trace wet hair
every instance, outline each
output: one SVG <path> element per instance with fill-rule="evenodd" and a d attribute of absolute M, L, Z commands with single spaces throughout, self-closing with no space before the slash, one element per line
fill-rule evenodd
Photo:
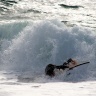
<path fill-rule="evenodd" d="M 54 68 L 55 70 L 55 65 L 51 64 L 48 64 L 45 69 L 45 74 L 52 77 L 55 75 Z"/>

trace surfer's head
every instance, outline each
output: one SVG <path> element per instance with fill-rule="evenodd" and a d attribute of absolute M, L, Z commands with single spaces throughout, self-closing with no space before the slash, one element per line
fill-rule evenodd
<path fill-rule="evenodd" d="M 45 74 L 52 77 L 55 75 L 54 68 L 55 70 L 55 65 L 51 64 L 48 64 L 45 69 Z"/>

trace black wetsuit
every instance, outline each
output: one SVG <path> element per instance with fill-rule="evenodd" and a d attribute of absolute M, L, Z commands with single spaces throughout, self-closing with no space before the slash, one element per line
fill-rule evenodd
<path fill-rule="evenodd" d="M 66 70 L 64 69 L 69 68 L 68 65 L 72 60 L 71 58 L 66 61 L 68 62 L 65 62 L 61 65 L 55 66 L 57 65 L 49 64 L 47 65 L 45 69 L 45 74 L 51 76 L 51 77 L 55 76 L 54 68 L 55 69 L 59 69 Z"/>
<path fill-rule="evenodd" d="M 66 70 L 64 69 L 69 68 L 68 66 L 64 65 L 60 65 L 55 67 L 58 69 Z"/>
<path fill-rule="evenodd" d="M 56 66 L 52 64 L 48 64 L 45 69 L 45 74 L 51 76 L 51 77 L 55 75 L 54 70 L 56 67 Z"/>
<path fill-rule="evenodd" d="M 61 65 L 57 66 L 52 64 L 48 64 L 45 69 L 45 74 L 51 76 L 51 77 L 55 76 L 55 75 L 54 69 L 58 69 L 61 70 L 59 69 L 65 70 L 66 68 L 70 68 L 69 67 L 65 65 Z"/>

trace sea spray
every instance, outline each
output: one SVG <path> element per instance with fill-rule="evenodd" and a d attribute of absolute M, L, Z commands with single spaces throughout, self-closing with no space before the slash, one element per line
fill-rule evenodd
<path fill-rule="evenodd" d="M 28 74 L 25 76 L 30 76 L 27 78 L 35 78 L 35 77 L 44 75 L 44 71 L 46 66 L 48 63 L 52 63 L 58 65 L 62 64 L 65 61 L 69 58 L 73 58 L 78 60 L 78 62 L 89 61 L 92 63 L 90 65 L 86 65 L 78 68 L 75 68 L 72 72 L 73 74 L 69 75 L 71 76 L 67 78 L 67 80 L 72 81 L 79 81 L 82 79 L 86 79 L 91 76 L 90 75 L 91 73 L 95 73 L 92 76 L 95 76 L 96 74 L 93 70 L 95 66 L 96 48 L 93 46 L 96 46 L 96 42 L 95 44 L 96 39 L 94 34 L 90 31 L 86 29 L 80 28 L 75 26 L 71 28 L 68 27 L 64 25 L 64 24 L 57 20 L 44 20 L 46 21 L 41 21 L 35 22 L 29 25 L 24 29 L 20 32 L 19 32 L 18 36 L 17 36 L 10 41 L 10 46 L 4 50 L 4 48 L 1 55 L 1 66 L 2 66 L 7 70 L 13 70 L 14 72 L 17 71 L 23 76 L 23 75 Z M 91 66 L 92 70 L 89 70 Z"/>

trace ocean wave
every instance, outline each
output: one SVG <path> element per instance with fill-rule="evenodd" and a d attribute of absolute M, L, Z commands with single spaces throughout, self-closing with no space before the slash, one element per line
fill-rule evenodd
<path fill-rule="evenodd" d="M 13 0 L 0 0 L 1 3 L 6 6 L 12 6 L 13 4 L 17 4 L 17 1 Z"/>
<path fill-rule="evenodd" d="M 58 4 L 62 7 L 67 8 L 72 8 L 77 9 L 81 7 L 82 9 L 83 7 L 84 6 L 74 5 L 70 5 L 62 4 Z"/>
<path fill-rule="evenodd" d="M 95 62 L 96 54 L 96 41 L 95 34 L 90 31 L 89 30 L 74 26 L 75 27 L 70 28 L 64 25 L 64 24 L 57 20 L 43 20 L 45 21 L 40 21 L 34 22 L 31 24 L 27 25 L 27 27 L 22 30 L 22 31 L 18 33 L 18 35 L 10 40 L 8 40 L 10 43 L 10 45 L 6 48 L 2 47 L 3 43 L 0 47 L 4 49 L 3 50 L 1 53 L 0 62 L 1 65 L 0 66 L 3 66 L 3 69 L 9 70 L 18 71 L 20 75 L 19 78 L 25 76 L 25 74 L 27 74 L 25 78 L 36 78 L 41 76 L 45 74 L 44 72 L 46 65 L 50 63 L 57 64 L 57 65 L 61 64 L 69 58 L 71 58 L 70 57 L 75 59 L 79 61 L 77 62 L 90 61 L 90 63 L 91 64 L 82 66 L 83 67 L 76 68 L 73 70 L 71 76 L 66 79 L 65 80 L 64 75 L 59 77 L 57 77 L 54 79 L 58 78 L 61 80 L 78 81 L 88 79 L 89 77 L 91 78 L 96 77 L 96 72 L 95 68 L 96 66 Z M 11 27 L 14 29 L 15 27 L 16 26 Z M 22 25 L 18 26 L 19 27 Z M 17 27 L 16 30 L 18 29 Z"/>

